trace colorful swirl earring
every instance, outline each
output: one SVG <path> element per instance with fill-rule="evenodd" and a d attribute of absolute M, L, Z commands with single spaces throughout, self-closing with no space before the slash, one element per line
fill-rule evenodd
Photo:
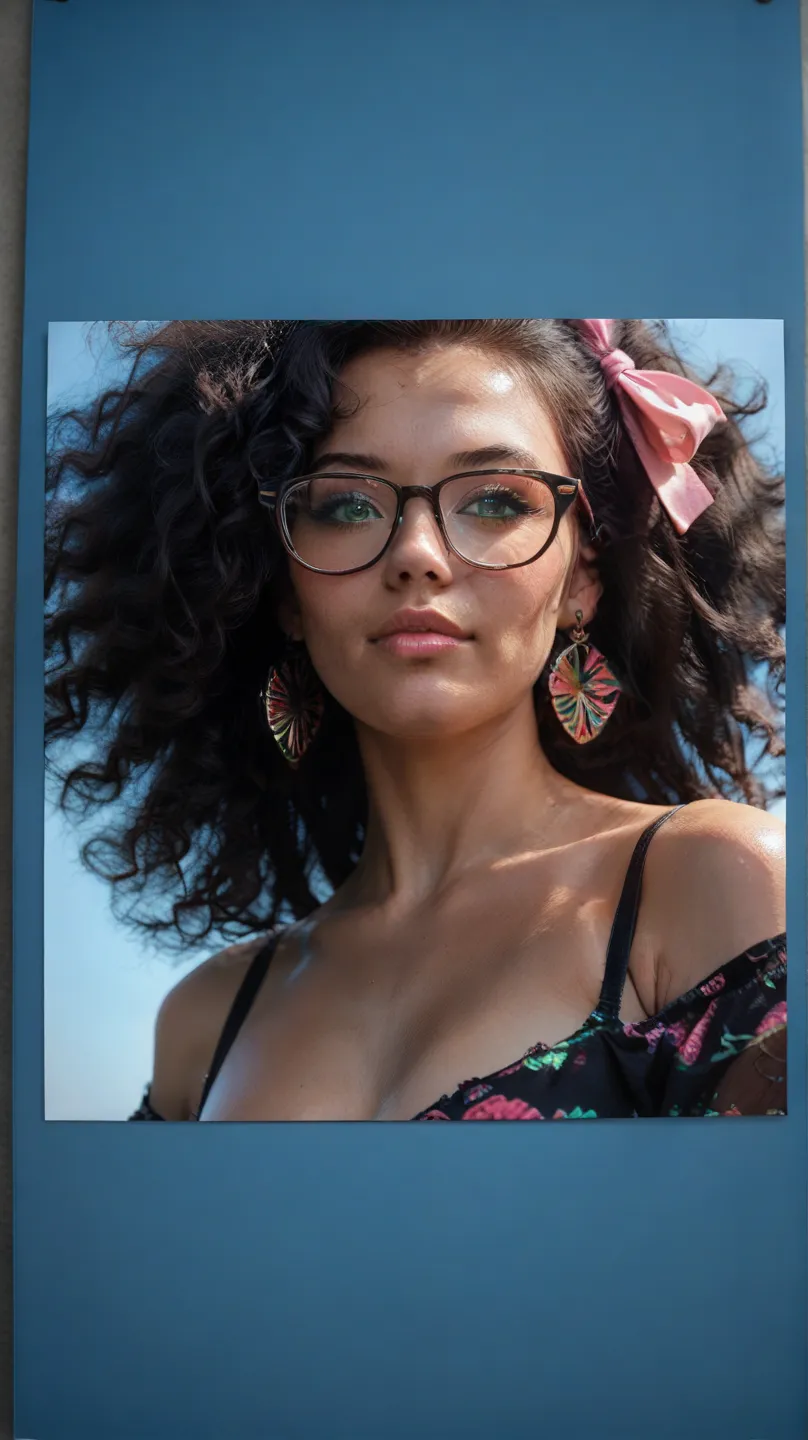
<path fill-rule="evenodd" d="M 570 633 L 571 643 L 556 659 L 549 673 L 549 691 L 553 708 L 564 729 L 577 744 L 585 744 L 597 737 L 615 709 L 620 693 L 620 686 L 604 657 L 588 640 L 588 635 L 583 626 L 583 613 L 578 609 L 575 624 Z"/>
<path fill-rule="evenodd" d="M 289 766 L 296 769 L 315 737 L 321 725 L 324 708 L 324 698 L 320 684 L 306 651 L 302 649 L 270 670 L 264 698 L 268 725 L 276 742 Z"/>

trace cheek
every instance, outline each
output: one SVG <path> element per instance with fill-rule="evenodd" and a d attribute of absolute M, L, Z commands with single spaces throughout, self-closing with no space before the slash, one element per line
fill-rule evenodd
<path fill-rule="evenodd" d="M 559 607 L 563 597 L 566 572 L 565 558 L 562 553 L 551 553 L 533 565 L 496 575 L 484 576 L 479 611 L 485 618 L 486 637 L 494 643 L 499 639 L 504 644 L 531 645 L 531 641 L 549 644 L 555 631 Z"/>
<path fill-rule="evenodd" d="M 317 670 L 328 685 L 328 675 L 346 662 L 352 653 L 358 652 L 364 637 L 363 625 L 370 610 L 369 584 L 365 575 L 346 577 L 329 577 L 306 574 L 294 583 L 302 637 Z"/>

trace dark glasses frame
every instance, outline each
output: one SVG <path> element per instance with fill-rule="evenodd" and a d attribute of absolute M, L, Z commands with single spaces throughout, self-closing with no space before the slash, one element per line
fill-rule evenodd
<path fill-rule="evenodd" d="M 314 471 L 285 483 L 279 491 L 270 486 L 258 488 L 261 501 L 270 509 L 284 547 L 295 562 L 315 573 L 331 575 L 350 575 L 369 569 L 378 563 L 390 547 L 403 520 L 405 504 L 413 498 L 425 498 L 429 503 L 443 540 L 449 551 L 466 564 L 489 570 L 504 570 L 523 567 L 534 562 L 544 554 L 556 538 L 561 520 L 577 499 L 582 504 L 595 539 L 594 518 L 580 480 L 539 470 L 501 467 L 453 473 L 431 486 L 401 486 L 382 477 L 353 471 Z M 440 505 L 440 493 L 446 485 L 459 479 L 470 479 L 494 475 L 513 475 L 539 480 L 551 491 L 554 501 L 554 519 L 549 537 L 536 553 L 523 561 L 496 565 L 470 560 L 456 548 L 449 537 Z M 285 497 L 296 487 L 317 479 L 369 481 L 388 487 L 396 496 L 396 512 L 388 538 L 374 559 L 361 565 L 338 571 L 320 569 L 303 560 L 295 550 L 285 519 Z"/>

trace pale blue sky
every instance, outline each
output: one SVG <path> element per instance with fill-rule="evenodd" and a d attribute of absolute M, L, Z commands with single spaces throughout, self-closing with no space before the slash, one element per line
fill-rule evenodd
<path fill-rule="evenodd" d="M 45 1114 L 49 1120 L 120 1120 L 133 1110 L 150 1075 L 154 1018 L 160 1001 L 180 976 L 205 956 L 197 951 L 183 964 L 149 952 L 143 941 L 112 921 L 107 887 L 84 870 L 77 858 L 78 836 L 48 807 L 45 820 Z M 773 320 L 682 320 L 671 323 L 675 337 L 695 366 L 708 371 L 718 360 L 729 361 L 741 375 L 762 376 L 769 386 L 769 407 L 758 423 L 766 432 L 763 457 L 784 464 L 784 374 L 782 322 Z M 48 410 L 85 399 L 119 373 L 102 326 L 62 321 L 49 326 Z"/>

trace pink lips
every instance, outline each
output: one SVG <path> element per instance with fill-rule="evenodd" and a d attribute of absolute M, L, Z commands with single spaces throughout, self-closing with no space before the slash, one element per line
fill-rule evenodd
<path fill-rule="evenodd" d="M 458 647 L 469 638 L 459 625 L 434 610 L 409 610 L 397 611 L 373 638 L 373 643 L 378 644 L 390 653 L 402 657 L 422 658 L 439 654 Z"/>
<path fill-rule="evenodd" d="M 379 639 L 378 644 L 383 648 L 396 655 L 403 656 L 423 657 L 458 648 L 462 643 L 460 639 L 435 632 L 399 632 Z"/>

